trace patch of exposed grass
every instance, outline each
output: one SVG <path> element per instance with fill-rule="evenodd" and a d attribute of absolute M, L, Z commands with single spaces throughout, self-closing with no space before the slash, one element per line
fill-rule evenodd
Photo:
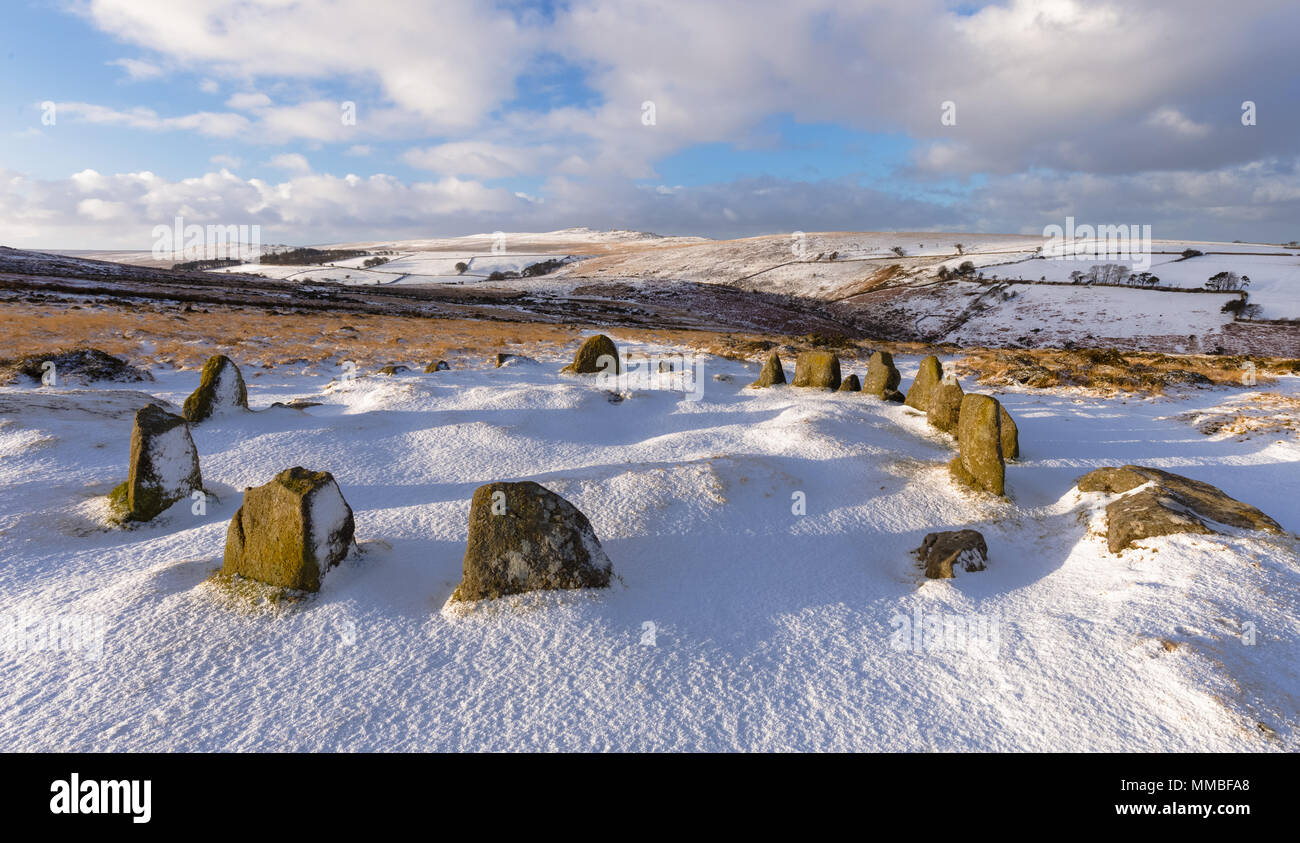
<path fill-rule="evenodd" d="M 1279 393 L 1254 391 L 1233 397 L 1217 406 L 1181 414 L 1177 419 L 1191 425 L 1204 434 L 1214 437 L 1236 437 L 1243 440 L 1259 435 L 1288 434 L 1292 437 L 1300 437 L 1300 398 Z"/>
<path fill-rule="evenodd" d="M 1150 352 L 1120 352 L 1114 349 L 1035 350 L 974 349 L 966 352 L 956 362 L 958 374 L 975 377 L 980 384 L 1039 388 L 1076 387 L 1104 394 L 1161 394 L 1170 386 L 1226 386 L 1251 387 L 1249 375 L 1254 374 L 1255 383 L 1270 383 L 1278 375 L 1300 373 L 1300 360 L 1252 356 L 1172 355 Z"/>
<path fill-rule="evenodd" d="M 223 574 L 219 569 L 204 581 L 204 585 L 218 601 L 233 610 L 251 614 L 260 613 L 277 614 L 294 610 L 311 596 L 306 592 L 270 585 L 233 574 Z"/>

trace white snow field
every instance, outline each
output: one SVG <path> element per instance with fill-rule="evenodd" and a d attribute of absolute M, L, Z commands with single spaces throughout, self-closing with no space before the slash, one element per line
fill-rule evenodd
<path fill-rule="evenodd" d="M 1300 319 L 1300 257 L 1289 251 L 1280 251 L 1272 247 L 1274 253 L 1233 255 L 1211 254 L 1180 261 L 1177 255 L 1157 254 L 1151 256 L 1149 271 L 1159 277 L 1161 285 L 1202 289 L 1210 276 L 1227 271 L 1250 277 L 1249 302 L 1262 306 L 1261 319 Z M 1024 261 L 988 270 L 1001 277 L 1067 282 L 1074 270 L 1086 272 L 1094 265 L 1116 263 L 1135 268 L 1132 260 L 1066 260 L 1044 259 Z M 1236 244 L 1200 244 L 1201 248 L 1223 251 L 1247 248 Z M 1263 251 L 1268 247 L 1254 247 Z"/>
<path fill-rule="evenodd" d="M 1116 557 L 1105 550 L 1103 496 L 1074 491 L 1073 480 L 1095 466 L 1141 463 L 1203 479 L 1264 510 L 1290 531 L 1300 530 L 1300 447 L 1293 437 L 1209 438 L 1175 416 L 1233 398 L 1235 391 L 1203 390 L 1155 400 L 1094 398 L 1066 392 L 1000 393 L 1019 425 L 1024 459 L 1008 466 L 1009 502 L 963 493 L 945 471 L 955 445 L 911 409 L 848 393 L 745 388 L 757 365 L 707 358 L 701 401 L 667 389 L 632 389 L 616 404 L 588 379 L 559 375 L 560 359 L 488 369 L 453 360 L 453 371 L 331 382 L 331 372 L 283 368 L 247 374 L 252 412 L 221 416 L 193 428 L 206 484 L 221 497 L 198 516 L 184 500 L 153 522 L 124 531 L 102 527 L 102 496 L 126 475 L 132 410 L 148 399 L 136 385 L 56 395 L 53 389 L 0 388 L 0 610 L 9 625 L 84 615 L 104 620 L 102 656 L 11 635 L 0 655 L 0 750 L 917 750 L 1296 751 L 1300 705 L 1300 569 L 1295 536 L 1180 536 L 1148 540 Z M 471 493 L 482 482 L 532 478 L 569 499 L 589 517 L 618 575 L 610 589 L 529 594 L 452 610 L 446 602 L 459 579 Z M 360 551 L 329 573 L 319 594 L 286 605 L 244 603 L 207 579 L 221 564 L 226 528 L 244 489 L 294 465 L 332 471 L 354 513 Z M 927 582 L 910 552 L 928 531 L 969 527 L 982 530 L 991 550 L 988 570 Z M 198 372 L 157 371 L 150 393 L 177 405 L 198 382 Z M 296 396 L 323 402 L 303 411 L 268 406 Z M 1287 377 L 1268 389 L 1300 395 L 1300 381 Z M 806 495 L 806 515 L 792 512 L 795 492 Z M 917 360 L 901 360 L 907 385 Z"/>
<path fill-rule="evenodd" d="M 416 252 L 393 256 L 387 263 L 371 268 L 360 267 L 365 257 L 323 264 L 303 265 L 245 264 L 210 271 L 217 273 L 241 273 L 260 274 L 270 278 L 304 281 L 324 281 L 352 285 L 418 285 L 471 284 L 485 282 L 494 271 L 519 272 L 531 265 L 553 259 L 570 259 L 571 255 L 544 253 L 516 253 L 494 254 Z M 458 273 L 454 267 L 461 262 L 467 265 L 465 273 Z"/>

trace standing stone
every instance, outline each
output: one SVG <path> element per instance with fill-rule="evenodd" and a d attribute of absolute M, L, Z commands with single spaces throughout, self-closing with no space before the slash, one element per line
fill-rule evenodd
<path fill-rule="evenodd" d="M 928 402 L 927 417 L 930 424 L 942 431 L 953 434 L 957 431 L 961 406 L 964 396 L 961 386 L 955 379 L 941 380 L 931 391 Z"/>
<path fill-rule="evenodd" d="M 756 388 L 762 388 L 787 383 L 783 368 L 777 352 L 772 351 L 765 362 L 757 380 L 749 386 Z"/>
<path fill-rule="evenodd" d="M 469 533 L 461 581 L 451 597 L 452 601 L 473 601 L 532 591 L 608 586 L 613 569 L 586 516 L 565 499 L 533 481 L 489 483 L 478 488 L 472 498 L 469 521 Z"/>
<path fill-rule="evenodd" d="M 935 386 L 942 381 L 942 369 L 939 359 L 933 355 L 929 355 L 921 361 L 917 375 L 906 395 L 905 404 L 923 412 L 928 412 L 930 396 Z"/>
<path fill-rule="evenodd" d="M 123 521 L 149 521 L 176 502 L 203 488 L 198 455 L 185 419 L 150 403 L 136 412 L 131 438 L 129 478 L 110 493 L 110 499 Z"/>
<path fill-rule="evenodd" d="M 446 371 L 450 369 L 449 364 L 444 360 L 440 360 L 430 363 L 422 370 L 426 373 L 431 373 L 441 371 Z"/>
<path fill-rule="evenodd" d="M 837 390 L 841 383 L 840 363 L 836 355 L 826 351 L 806 351 L 798 354 L 796 361 L 796 371 L 792 386 L 796 387 L 821 388 Z"/>
<path fill-rule="evenodd" d="M 295 467 L 281 472 L 271 481 L 261 486 L 246 489 L 242 504 L 228 527 L 222 575 L 237 575 L 278 587 L 314 592 L 319 590 L 321 581 L 327 571 L 346 557 L 355 537 L 353 513 L 330 472 Z"/>
<path fill-rule="evenodd" d="M 1018 459 L 1020 454 L 1018 440 L 1018 427 L 1005 407 L 1000 405 L 1001 442 L 1004 461 Z"/>
<path fill-rule="evenodd" d="M 896 392 L 901 381 L 901 377 L 893 361 L 892 354 L 888 352 L 878 351 L 870 355 L 867 372 L 863 381 L 862 392 L 881 398 L 885 398 L 891 393 Z"/>
<path fill-rule="evenodd" d="M 586 339 L 576 354 L 573 363 L 566 367 L 561 371 L 581 374 L 609 373 L 618 375 L 621 371 L 617 347 L 607 335 L 599 334 Z"/>
<path fill-rule="evenodd" d="M 849 374 L 842 382 L 837 391 L 854 392 L 858 392 L 862 391 L 862 386 L 857 374 Z"/>
<path fill-rule="evenodd" d="M 202 370 L 200 385 L 184 402 L 183 409 L 185 419 L 191 423 L 200 422 L 217 413 L 235 409 L 248 409 L 246 385 L 236 364 L 224 355 L 214 355 L 207 360 Z"/>
<path fill-rule="evenodd" d="M 1000 403 L 989 395 L 970 394 L 963 397 L 960 408 L 957 437 L 960 455 L 949 464 L 954 477 L 969 487 L 1001 496 L 1005 494 L 1005 467 L 1002 455 L 1000 421 Z"/>

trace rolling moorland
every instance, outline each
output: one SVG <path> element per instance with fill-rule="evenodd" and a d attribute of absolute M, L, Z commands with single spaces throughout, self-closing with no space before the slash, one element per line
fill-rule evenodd
<path fill-rule="evenodd" d="M 1153 242 L 1151 286 L 1073 283 L 1071 273 L 1116 262 L 1041 259 L 1038 238 L 993 235 L 832 233 L 721 241 L 578 229 L 554 233 L 325 245 L 387 258 L 298 266 L 250 264 L 197 273 L 140 254 L 0 252 L 0 549 L 0 594 L 9 613 L 65 613 L 106 618 L 101 655 L 3 653 L 3 744 L 31 749 L 883 749 L 1295 751 L 1300 734 L 1299 614 L 1300 446 L 1300 253 L 1280 245 Z M 453 599 L 466 551 L 472 494 L 484 483 L 533 479 L 581 509 L 613 566 L 609 588 L 529 592 L 466 604 Z M 219 573 L 242 492 L 295 465 L 330 471 L 355 518 L 355 545 L 312 594 L 232 587 Z M 934 411 L 860 392 L 749 384 L 774 352 L 790 371 L 805 352 L 833 352 L 842 371 L 869 380 L 889 352 L 906 393 L 933 354 L 966 394 L 993 395 L 1018 425 L 1019 455 L 1005 459 L 1005 494 L 982 494 L 955 482 L 948 466 L 967 441 L 935 426 Z M 127 475 L 133 419 L 148 404 L 180 414 L 209 357 L 222 354 L 242 370 L 247 402 L 190 425 L 208 502 L 200 513 L 183 500 L 144 523 L 119 523 L 110 496 Z M 1079 481 L 1098 469 L 1134 464 L 1198 479 L 1268 514 L 1277 531 L 1220 523 L 1111 548 L 1115 494 Z M 987 568 L 935 579 L 913 552 L 930 532 L 978 529 L 987 543 Z M 610 381 L 559 371 L 597 331 L 651 375 Z M 23 366 L 74 346 L 99 348 L 126 366 L 43 385 Z M 1225 309 L 1242 291 L 1205 291 L 1205 280 L 1223 271 L 1248 276 L 1249 319 Z M 969 636 L 919 634 L 966 625 Z"/>

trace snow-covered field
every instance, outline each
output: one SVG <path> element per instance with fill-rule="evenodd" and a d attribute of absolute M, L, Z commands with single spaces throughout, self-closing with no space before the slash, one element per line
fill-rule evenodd
<path fill-rule="evenodd" d="M 1300 319 L 1300 257 L 1295 251 L 1265 246 L 1250 246 L 1239 244 L 1173 244 L 1157 243 L 1154 248 L 1173 252 L 1185 247 L 1220 252 L 1261 252 L 1265 254 L 1209 254 L 1181 261 L 1178 254 L 1152 254 L 1147 270 L 1158 277 L 1161 285 L 1202 289 L 1210 276 L 1226 271 L 1249 277 L 1250 283 L 1247 288 L 1250 303 L 1261 305 L 1260 319 Z M 990 267 L 985 272 L 1001 277 L 1054 282 L 1069 282 L 1072 271 L 1086 272 L 1095 265 L 1119 263 L 1141 272 L 1132 260 L 1027 259 L 1013 264 Z"/>
<path fill-rule="evenodd" d="M 365 257 L 323 264 L 305 265 L 245 264 L 211 271 L 218 273 L 247 273 L 264 275 L 269 278 L 321 281 L 359 285 L 404 285 L 471 284 L 485 282 L 493 272 L 519 272 L 531 265 L 553 259 L 569 259 L 570 255 L 508 253 L 492 254 L 416 252 L 394 256 L 386 263 L 370 268 L 363 268 Z M 456 264 L 466 263 L 465 273 L 456 271 Z"/>
<path fill-rule="evenodd" d="M 922 330 L 955 323 L 963 315 L 966 320 L 943 335 L 945 339 L 966 345 L 1009 345 L 1019 338 L 1031 339 L 1035 345 L 1058 346 L 1071 342 L 1108 346 L 1120 343 L 1126 347 L 1141 346 L 1145 340 L 1167 350 L 1185 352 L 1213 349 L 1219 331 L 1232 322 L 1232 315 L 1221 312 L 1223 304 L 1237 297 L 1230 293 L 1183 294 L 1112 286 L 1062 285 L 1010 285 L 997 290 L 971 282 L 953 282 L 923 290 L 897 304 Z"/>
<path fill-rule="evenodd" d="M 1019 424 L 1023 461 L 1008 466 L 1009 503 L 975 497 L 953 486 L 944 467 L 955 447 L 910 409 L 851 394 L 744 389 L 757 367 L 709 357 L 700 402 L 668 389 L 636 389 L 617 403 L 587 380 L 558 375 L 559 358 L 484 370 L 454 359 L 452 371 L 330 383 L 332 372 L 283 368 L 247 374 L 253 413 L 218 418 L 193 428 L 206 484 L 221 497 L 198 516 L 182 501 L 153 523 L 125 531 L 102 528 L 100 499 L 126 472 L 133 390 L 0 389 L 0 610 L 7 618 L 85 615 L 104 618 L 103 653 L 0 651 L 0 748 L 7 750 L 853 749 L 1110 750 L 1296 750 L 1300 704 L 1300 576 L 1294 539 L 1251 534 L 1163 537 L 1116 557 L 1106 552 L 1100 495 L 1079 495 L 1072 481 L 1093 467 L 1134 462 L 1186 473 L 1261 507 L 1290 531 L 1300 530 L 1300 446 L 1293 438 L 1211 439 L 1174 416 L 1229 400 L 1235 393 L 1207 390 L 1159 400 L 1105 400 L 1064 393 L 1000 394 Z M 480 604 L 466 615 L 445 607 L 459 576 L 471 493 L 482 482 L 531 478 L 568 498 L 590 517 L 619 578 L 609 590 L 537 594 Z M 327 575 L 319 595 L 281 608 L 247 606 L 206 580 L 220 564 L 225 533 L 243 489 L 297 464 L 332 471 L 355 514 L 361 552 Z M 930 530 L 979 528 L 990 543 L 989 570 L 927 582 L 910 553 Z M 197 383 L 197 372 L 159 371 L 150 393 L 178 404 Z M 304 411 L 267 407 L 296 396 L 323 402 Z M 934 619 L 971 634 L 965 642 L 935 634 Z M 792 495 L 806 495 L 806 515 L 793 514 Z M 1294 377 L 1276 390 L 1300 395 Z M 920 636 L 899 635 L 920 617 Z M 908 384 L 917 361 L 900 361 Z"/>

